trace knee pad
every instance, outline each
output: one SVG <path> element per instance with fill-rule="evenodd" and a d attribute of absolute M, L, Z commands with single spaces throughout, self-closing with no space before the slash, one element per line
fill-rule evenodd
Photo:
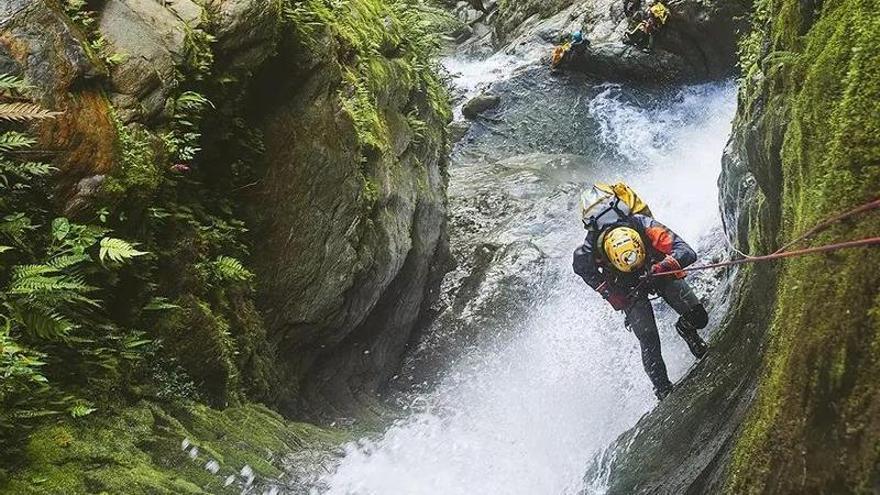
<path fill-rule="evenodd" d="M 683 319 L 695 328 L 698 329 L 704 329 L 708 324 L 709 319 L 708 314 L 703 305 L 702 304 L 695 307 L 681 317 Z"/>

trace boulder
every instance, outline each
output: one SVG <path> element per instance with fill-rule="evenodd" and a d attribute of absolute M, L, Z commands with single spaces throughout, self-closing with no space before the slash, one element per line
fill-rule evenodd
<path fill-rule="evenodd" d="M 746 0 L 730 1 L 708 0 L 669 0 L 666 4 L 670 11 L 670 19 L 656 38 L 652 54 L 644 54 L 623 44 L 625 33 L 630 27 L 630 22 L 622 11 L 622 2 L 615 0 L 597 0 L 588 4 L 566 1 L 539 4 L 525 0 L 508 2 L 499 8 L 498 20 L 494 22 L 494 43 L 504 51 L 522 53 L 527 52 L 546 57 L 554 44 L 564 35 L 577 30 L 582 31 L 590 46 L 583 56 L 568 58 L 562 68 L 584 72 L 603 79 L 672 82 L 685 82 L 715 79 L 732 74 L 735 70 L 738 36 L 748 29 L 748 17 L 751 10 L 751 2 Z"/>
<path fill-rule="evenodd" d="M 216 26 L 214 31 L 217 41 L 215 48 L 218 66 L 229 72 L 254 70 L 274 53 L 279 32 L 280 3 L 260 0 L 222 0 L 213 3 L 216 7 L 212 12 L 212 20 Z"/>
<path fill-rule="evenodd" d="M 98 28 L 101 34 L 109 43 L 110 49 L 123 57 L 122 61 L 111 70 L 112 89 L 114 94 L 111 98 L 124 121 L 151 122 L 165 110 L 165 103 L 176 87 L 178 66 L 184 59 L 187 50 L 186 39 L 188 30 L 199 26 L 202 9 L 188 0 L 177 0 L 166 6 L 152 0 L 109 0 L 104 5 L 100 13 Z"/>
<path fill-rule="evenodd" d="M 473 119 L 477 117 L 481 114 L 489 110 L 497 107 L 501 102 L 501 97 L 493 94 L 484 93 L 473 98 L 462 106 L 462 114 L 469 119 Z"/>

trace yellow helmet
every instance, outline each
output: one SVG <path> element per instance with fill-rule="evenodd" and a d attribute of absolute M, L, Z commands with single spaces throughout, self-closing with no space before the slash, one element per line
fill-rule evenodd
<path fill-rule="evenodd" d="M 628 273 L 632 272 L 642 267 L 646 258 L 646 251 L 641 237 L 634 229 L 627 227 L 615 227 L 605 234 L 602 241 L 604 251 L 608 259 L 617 270 Z"/>

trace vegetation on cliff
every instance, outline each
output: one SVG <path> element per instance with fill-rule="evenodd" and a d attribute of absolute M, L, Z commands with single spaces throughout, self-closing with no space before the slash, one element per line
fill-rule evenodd
<path fill-rule="evenodd" d="M 729 473 L 728 491 L 734 493 L 846 491 L 852 493 L 873 493 L 880 481 L 880 401 L 875 391 L 880 387 L 880 302 L 878 298 L 880 254 L 876 249 L 859 249 L 826 256 L 805 257 L 786 262 L 778 274 L 778 296 L 756 400 L 737 442 Z M 880 189 L 880 169 L 876 162 L 880 152 L 880 26 L 873 1 L 841 0 L 818 4 L 785 0 L 758 2 L 755 31 L 743 44 L 743 83 L 737 127 L 747 160 L 766 199 L 762 205 L 773 219 L 774 229 L 753 232 L 754 242 L 767 246 L 783 244 L 828 216 L 874 199 Z M 873 214 L 839 225 L 810 240 L 814 244 L 873 236 L 880 231 L 880 218 Z"/>
<path fill-rule="evenodd" d="M 328 40 L 345 67 L 336 95 L 339 107 L 350 116 L 363 158 L 348 165 L 358 171 L 376 153 L 393 161 L 398 129 L 390 128 L 384 112 L 388 98 L 418 90 L 425 92 L 431 119 L 414 110 L 406 117 L 410 128 L 443 148 L 443 123 L 449 114 L 446 89 L 436 66 L 436 27 L 443 17 L 420 1 L 398 0 L 233 2 L 185 11 L 196 3 L 182 2 L 148 19 L 181 41 L 170 76 L 155 89 L 154 75 L 117 46 L 131 39 L 114 32 L 115 8 L 167 9 L 153 4 L 108 2 L 93 13 L 91 3 L 69 0 L 61 10 L 52 2 L 21 3 L 7 27 L 13 42 L 18 29 L 58 30 L 52 42 L 77 55 L 90 74 L 69 88 L 56 79 L 30 80 L 36 70 L 16 47 L 2 42 L 0 55 L 22 66 L 21 74 L 0 77 L 0 189 L 0 377 L 0 475 L 0 485 L 15 492 L 66 493 L 126 489 L 164 493 L 222 491 L 201 465 L 177 462 L 182 436 L 199 439 L 185 418 L 198 417 L 211 431 L 213 459 L 232 456 L 238 470 L 246 464 L 265 477 L 280 472 L 247 452 L 292 450 L 322 432 L 288 424 L 250 402 L 276 405 L 278 360 L 255 295 L 261 281 L 249 268 L 258 241 L 248 226 L 249 190 L 265 172 L 263 136 L 247 105 L 262 64 L 284 63 L 273 58 L 276 45 L 293 38 L 309 57 L 327 56 Z M 134 100 L 121 89 L 139 76 L 149 80 L 151 91 Z M 231 36 L 250 36 L 255 29 L 268 36 L 252 46 L 241 56 Z M 219 432 L 227 426 L 242 438 L 225 438 Z M 96 149 L 80 150 L 91 138 L 102 142 Z M 37 46 L 40 58 L 59 46 Z M 89 469 L 96 475 L 88 480 L 73 475 Z M 240 413 L 245 420 L 236 430 L 230 422 Z M 363 189 L 376 188 L 364 173 Z M 232 408 L 221 413 L 205 407 Z"/>

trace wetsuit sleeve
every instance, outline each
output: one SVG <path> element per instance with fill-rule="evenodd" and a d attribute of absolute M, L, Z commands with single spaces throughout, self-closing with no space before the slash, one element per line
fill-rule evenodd
<path fill-rule="evenodd" d="M 630 304 L 630 298 L 628 293 L 609 283 L 598 269 L 592 250 L 586 243 L 576 249 L 574 254 L 573 269 L 585 282 L 611 304 L 615 310 L 625 310 Z"/>
<path fill-rule="evenodd" d="M 580 276 L 590 287 L 596 290 L 603 284 L 604 278 L 597 268 L 592 251 L 586 244 L 578 247 L 574 253 L 573 266 L 574 272 Z"/>
<path fill-rule="evenodd" d="M 644 232 L 649 241 L 656 250 L 674 259 L 681 269 L 696 262 L 697 256 L 694 250 L 680 237 L 667 227 L 651 218 L 637 215 L 644 226 Z"/>

